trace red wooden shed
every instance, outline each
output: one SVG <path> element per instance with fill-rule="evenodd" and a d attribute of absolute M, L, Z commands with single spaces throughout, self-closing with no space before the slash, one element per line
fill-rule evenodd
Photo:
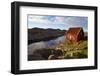
<path fill-rule="evenodd" d="M 76 42 L 77 42 L 83 39 L 84 37 L 84 32 L 82 27 L 72 27 L 71 29 L 70 27 L 66 34 L 67 43 Z"/>

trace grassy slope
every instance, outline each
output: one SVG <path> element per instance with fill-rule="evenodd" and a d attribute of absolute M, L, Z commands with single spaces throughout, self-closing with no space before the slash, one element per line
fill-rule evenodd
<path fill-rule="evenodd" d="M 67 44 L 65 43 L 67 42 L 63 43 L 59 43 L 58 45 L 50 47 L 50 48 L 55 49 L 61 49 L 63 52 L 64 57 L 67 58 L 87 58 L 88 56 L 88 44 L 87 40 L 84 40 L 77 43 Z M 70 56 L 71 51 L 72 52 L 74 52 L 73 56 Z"/>

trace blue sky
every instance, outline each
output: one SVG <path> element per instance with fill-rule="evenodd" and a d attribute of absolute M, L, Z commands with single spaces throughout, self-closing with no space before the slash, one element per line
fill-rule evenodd
<path fill-rule="evenodd" d="M 88 29 L 88 17 L 76 16 L 53 16 L 49 15 L 51 16 L 47 15 L 49 16 L 45 15 L 28 15 L 28 28 L 35 28 L 35 27 L 47 29 L 48 28 L 59 29 L 63 30 L 67 30 L 71 27 L 83 27 L 84 31 L 87 31 Z"/>

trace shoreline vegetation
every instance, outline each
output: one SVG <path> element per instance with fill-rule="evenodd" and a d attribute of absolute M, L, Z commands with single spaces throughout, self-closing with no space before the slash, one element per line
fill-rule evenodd
<path fill-rule="evenodd" d="M 63 59 L 77 59 L 84 58 L 88 58 L 88 52 L 87 48 L 88 50 L 87 44 L 88 46 L 87 40 L 84 40 L 77 43 L 78 44 L 73 44 L 67 45 L 66 43 L 62 43 L 54 46 L 52 46 L 48 48 L 36 50 L 37 51 L 33 52 L 33 55 L 29 55 L 28 58 L 29 61 L 36 60 L 48 60 Z"/>
<path fill-rule="evenodd" d="M 33 29 L 28 29 L 28 45 L 32 43 L 42 41 L 46 41 L 57 38 L 58 37 L 65 35 L 66 31 L 66 30 L 55 29 L 47 28 L 49 29 L 37 28 L 31 28 Z"/>
<path fill-rule="evenodd" d="M 66 39 L 64 42 L 60 42 L 59 44 L 48 46 L 50 47 L 39 49 L 34 51 L 33 54 L 29 55 L 28 56 L 28 61 L 37 60 L 48 60 L 63 59 L 77 59 L 84 58 L 88 58 L 88 38 L 87 40 L 88 33 L 86 32 L 84 32 L 85 35 L 84 40 L 82 40 L 76 43 L 67 44 Z M 31 28 L 33 29 L 28 29 L 28 45 L 32 43 L 43 41 L 46 41 L 54 39 L 61 36 L 65 35 L 66 31 L 67 30 L 53 29 L 49 29 L 35 28 Z"/>

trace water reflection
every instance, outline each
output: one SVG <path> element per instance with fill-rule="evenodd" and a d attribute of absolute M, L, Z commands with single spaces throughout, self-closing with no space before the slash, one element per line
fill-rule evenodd
<path fill-rule="evenodd" d="M 59 37 L 55 39 L 47 41 L 42 41 L 30 44 L 29 46 L 28 44 L 28 55 L 34 54 L 33 53 L 33 52 L 39 49 L 48 48 L 50 46 L 55 45 L 60 43 L 58 42 L 65 42 L 65 36 L 60 36 L 62 37 Z"/>

